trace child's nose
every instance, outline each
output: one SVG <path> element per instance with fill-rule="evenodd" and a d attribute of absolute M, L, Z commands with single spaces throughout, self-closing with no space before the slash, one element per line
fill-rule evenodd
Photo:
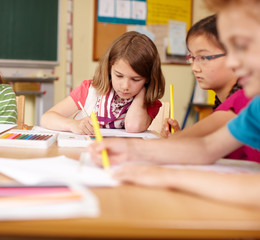
<path fill-rule="evenodd" d="M 192 64 L 192 71 L 195 72 L 200 72 L 201 70 L 201 68 L 198 62 L 194 61 Z"/>
<path fill-rule="evenodd" d="M 125 79 L 123 80 L 121 85 L 122 89 L 127 90 L 129 89 L 130 83 L 128 79 Z"/>

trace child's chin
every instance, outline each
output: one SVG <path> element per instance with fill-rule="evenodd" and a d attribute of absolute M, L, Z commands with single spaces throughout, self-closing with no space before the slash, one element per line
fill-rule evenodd
<path fill-rule="evenodd" d="M 258 95 L 260 95 L 260 89 L 258 89 L 249 85 L 245 85 L 247 86 L 244 86 L 244 91 L 246 96 L 250 98 L 252 98 Z"/>

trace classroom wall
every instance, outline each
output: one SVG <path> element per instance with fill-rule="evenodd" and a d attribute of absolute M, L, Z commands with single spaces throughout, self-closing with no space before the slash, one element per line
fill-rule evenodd
<path fill-rule="evenodd" d="M 74 0 L 73 8 L 73 89 L 86 79 L 91 79 L 97 66 L 97 62 L 92 61 L 93 36 L 94 12 L 94 0 Z M 169 64 L 171 65 L 163 65 L 162 70 L 165 76 L 166 82 L 166 88 L 165 95 L 162 99 L 162 101 L 169 101 L 169 85 L 174 84 L 175 114 L 176 119 L 181 123 L 183 120 L 188 104 L 192 89 L 194 78 L 190 66 L 175 65 Z M 55 69 L 55 75 L 59 76 L 59 80 L 55 82 L 55 104 L 66 97 L 66 40 L 67 30 L 66 26 L 67 20 L 67 0 L 60 0 L 60 48 L 59 58 L 60 64 Z M 194 22 L 210 14 L 203 6 L 203 0 L 193 0 L 193 22 Z M 33 124 L 32 119 L 33 113 L 27 112 L 24 120 L 30 124 Z M 189 125 L 194 122 L 191 119 Z"/>

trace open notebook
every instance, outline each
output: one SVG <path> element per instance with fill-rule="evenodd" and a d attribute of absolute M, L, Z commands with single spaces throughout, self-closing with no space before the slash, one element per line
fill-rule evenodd
<path fill-rule="evenodd" d="M 57 142 L 58 146 L 63 147 L 87 147 L 95 138 L 94 136 L 86 135 L 81 135 L 68 132 L 56 131 L 50 130 L 42 127 L 36 126 L 34 127 L 33 127 L 32 131 L 36 133 L 39 132 L 44 133 L 42 132 L 49 133 L 55 133 L 59 136 L 57 138 Z M 100 131 L 103 137 L 115 137 L 132 138 L 153 139 L 159 138 L 158 136 L 154 134 L 150 131 L 146 131 L 141 133 L 128 133 L 123 129 L 100 129 Z"/>

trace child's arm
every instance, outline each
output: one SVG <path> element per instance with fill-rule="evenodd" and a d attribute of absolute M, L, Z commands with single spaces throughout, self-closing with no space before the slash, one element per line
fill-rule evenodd
<path fill-rule="evenodd" d="M 229 153 L 242 146 L 242 143 L 236 140 L 230 133 L 226 126 L 209 135 L 204 137 L 182 138 L 157 139 L 153 140 L 129 139 L 105 139 L 100 143 L 94 143 L 89 146 L 89 150 L 93 161 L 97 164 L 101 165 L 101 152 L 103 149 L 107 149 L 109 156 L 110 162 L 112 165 L 128 161 L 147 161 L 155 163 L 168 164 L 212 164 L 220 158 L 227 155 Z"/>
<path fill-rule="evenodd" d="M 147 106 L 145 103 L 145 95 L 146 91 L 145 86 L 135 97 L 130 107 L 129 108 L 125 118 L 125 128 L 127 132 L 142 132 L 146 130 L 149 126 L 150 125 L 152 120 L 147 111 Z"/>
<path fill-rule="evenodd" d="M 199 121 L 190 127 L 184 129 L 183 131 L 176 131 L 175 130 L 175 134 L 170 134 L 169 129 L 169 125 L 173 125 L 175 129 L 176 127 L 176 122 L 171 119 L 168 120 L 163 126 L 161 132 L 161 136 L 164 137 L 170 136 L 173 137 L 200 137 L 205 136 L 215 131 L 223 126 L 230 120 L 237 116 L 233 111 L 229 110 L 230 111 L 224 111 L 220 110 L 211 114 L 205 118 Z M 176 132 L 178 132 L 178 134 L 176 134 Z"/>
<path fill-rule="evenodd" d="M 195 194 L 201 196 L 221 201 L 260 208 L 260 174 L 225 174 L 188 169 L 185 170 L 181 169 L 170 169 L 152 165 L 139 165 L 141 164 L 132 165 L 128 164 L 118 169 L 114 174 L 114 178 L 121 181 L 136 184 L 153 187 L 158 187 L 175 189 Z"/>
<path fill-rule="evenodd" d="M 5 124 L 9 123 L 9 124 L 13 123 L 14 125 L 17 121 L 16 100 L 16 96 L 11 86 L 6 84 L 1 84 L 0 91 L 1 91 L 0 98 L 1 103 L 0 110 L 1 120 L 0 122 Z"/>
<path fill-rule="evenodd" d="M 86 117 L 80 120 L 75 120 L 70 117 L 77 112 L 78 108 L 76 104 L 70 96 L 68 96 L 60 102 L 54 106 L 45 113 L 43 115 L 41 118 L 41 126 L 42 126 L 49 129 L 61 131 L 68 131 L 79 134 L 92 134 L 94 133 L 90 117 Z"/>

